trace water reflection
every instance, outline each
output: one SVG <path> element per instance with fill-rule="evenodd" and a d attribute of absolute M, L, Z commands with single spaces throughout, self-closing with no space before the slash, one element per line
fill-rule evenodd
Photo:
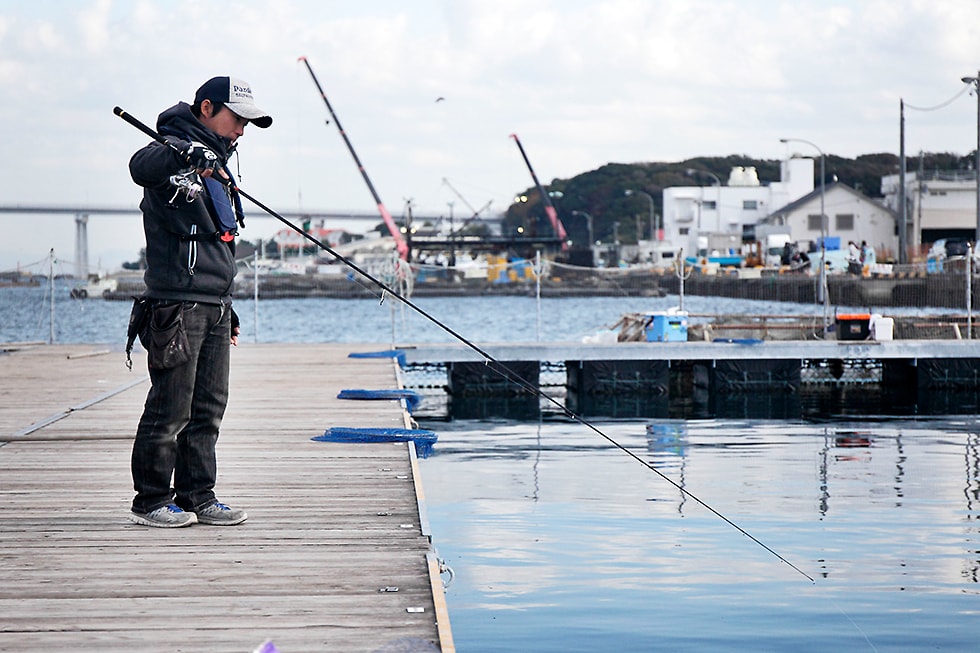
<path fill-rule="evenodd" d="M 970 530 L 971 535 L 976 536 L 980 533 L 980 511 L 978 511 L 978 500 L 980 500 L 980 435 L 972 433 L 968 435 L 966 444 L 965 467 L 965 485 L 964 494 L 966 501 L 966 521 L 973 524 Z M 964 570 L 964 577 L 975 583 L 980 582 L 980 550 L 973 550 L 974 558 Z"/>
<path fill-rule="evenodd" d="M 539 396 L 521 393 L 516 396 L 466 396 L 450 398 L 447 404 L 449 418 L 455 420 L 484 419 L 494 417 L 504 417 L 511 419 L 529 421 L 537 420 L 541 416 L 540 401 Z"/>
<path fill-rule="evenodd" d="M 677 511 L 682 514 L 687 498 L 685 491 L 685 472 L 687 441 L 687 430 L 685 422 L 660 422 L 647 425 L 647 449 L 653 454 L 651 464 L 667 476 L 672 471 L 676 471 L 679 501 L 677 507 Z"/>

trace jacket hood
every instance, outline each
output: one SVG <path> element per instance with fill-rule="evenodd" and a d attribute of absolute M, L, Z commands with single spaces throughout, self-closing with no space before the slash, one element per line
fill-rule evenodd
<path fill-rule="evenodd" d="M 157 120 L 157 131 L 164 136 L 173 136 L 181 139 L 200 142 L 213 150 L 225 164 L 235 148 L 230 140 L 215 133 L 203 125 L 192 113 L 190 105 L 185 102 L 180 102 L 161 113 Z"/>

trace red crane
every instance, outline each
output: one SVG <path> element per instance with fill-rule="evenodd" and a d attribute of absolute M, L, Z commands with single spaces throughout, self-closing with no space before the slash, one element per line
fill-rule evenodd
<path fill-rule="evenodd" d="M 378 210 L 395 242 L 397 251 L 402 259 L 408 259 L 408 247 L 398 227 L 379 197 L 364 167 L 361 163 L 346 133 L 340 123 L 306 57 L 301 57 L 298 59 L 305 64 L 326 106 L 362 176 L 377 205 Z"/>
<path fill-rule="evenodd" d="M 548 217 L 557 237 L 562 241 L 562 250 L 568 249 L 567 237 L 567 233 L 549 196 L 544 190 L 537 177 L 522 145 L 516 133 L 509 135 L 514 139 L 527 166 L 537 189 L 541 197 L 545 207 L 545 212 Z"/>

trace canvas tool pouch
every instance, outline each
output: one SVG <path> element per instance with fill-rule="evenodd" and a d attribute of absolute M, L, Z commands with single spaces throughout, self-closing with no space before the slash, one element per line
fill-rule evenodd
<path fill-rule="evenodd" d="M 183 302 L 175 303 L 151 304 L 149 319 L 145 328 L 138 333 L 141 342 L 147 353 L 148 368 L 162 370 L 175 368 L 185 364 L 190 358 L 189 345 L 183 322 Z"/>

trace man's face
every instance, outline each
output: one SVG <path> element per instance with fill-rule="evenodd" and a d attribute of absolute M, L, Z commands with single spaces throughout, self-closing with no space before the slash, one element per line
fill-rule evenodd
<path fill-rule="evenodd" d="M 234 142 L 242 135 L 248 120 L 239 116 L 226 107 L 223 107 L 215 113 L 214 106 L 208 99 L 202 102 L 200 120 L 206 127 L 217 134 Z"/>

